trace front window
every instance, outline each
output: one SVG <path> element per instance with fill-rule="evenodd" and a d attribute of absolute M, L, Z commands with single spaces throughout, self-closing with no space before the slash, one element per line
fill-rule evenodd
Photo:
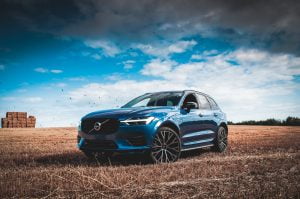
<path fill-rule="evenodd" d="M 164 92 L 162 93 L 156 93 L 146 94 L 136 98 L 124 105 L 122 108 L 140 107 L 159 106 L 177 106 L 183 94 L 183 92 Z"/>

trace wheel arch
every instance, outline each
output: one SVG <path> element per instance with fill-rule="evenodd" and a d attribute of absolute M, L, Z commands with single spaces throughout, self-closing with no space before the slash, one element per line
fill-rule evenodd
<path fill-rule="evenodd" d="M 169 120 L 168 121 L 164 121 L 164 122 L 160 124 L 159 128 L 162 127 L 168 127 L 172 129 L 179 135 L 180 135 L 180 130 L 178 126 L 173 122 Z"/>
<path fill-rule="evenodd" d="M 221 122 L 223 123 L 220 123 L 219 127 L 221 127 L 221 126 L 225 128 L 228 135 L 228 126 L 225 122 Z"/>

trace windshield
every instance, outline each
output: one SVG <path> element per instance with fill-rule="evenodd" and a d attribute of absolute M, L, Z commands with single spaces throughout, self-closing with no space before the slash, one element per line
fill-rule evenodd
<path fill-rule="evenodd" d="M 161 93 L 152 93 L 143 95 L 134 99 L 123 106 L 122 107 L 122 108 L 139 107 L 158 106 L 177 106 L 183 94 L 183 92 L 165 92 Z"/>

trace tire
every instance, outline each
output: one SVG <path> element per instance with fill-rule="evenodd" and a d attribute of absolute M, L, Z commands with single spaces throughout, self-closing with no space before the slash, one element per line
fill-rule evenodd
<path fill-rule="evenodd" d="M 226 151 L 228 144 L 228 133 L 226 129 L 222 126 L 220 126 L 217 133 L 214 145 L 214 150 L 218 152 L 222 152 Z"/>
<path fill-rule="evenodd" d="M 157 132 L 153 140 L 153 141 L 150 153 L 151 160 L 155 163 L 168 163 L 177 161 L 179 159 L 181 152 L 181 142 L 180 138 L 176 132 L 172 129 L 167 127 L 161 127 Z"/>

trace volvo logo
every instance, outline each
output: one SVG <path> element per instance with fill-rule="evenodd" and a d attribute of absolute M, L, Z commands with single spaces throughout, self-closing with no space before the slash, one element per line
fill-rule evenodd
<path fill-rule="evenodd" d="M 95 122 L 94 126 L 94 130 L 99 131 L 101 129 L 101 125 L 103 125 L 99 122 Z"/>
<path fill-rule="evenodd" d="M 100 131 L 102 126 L 102 125 L 109 121 L 109 119 L 104 120 L 106 121 L 100 122 L 95 122 L 94 126 L 93 127 L 88 133 L 91 133 L 94 129 L 96 131 Z"/>

